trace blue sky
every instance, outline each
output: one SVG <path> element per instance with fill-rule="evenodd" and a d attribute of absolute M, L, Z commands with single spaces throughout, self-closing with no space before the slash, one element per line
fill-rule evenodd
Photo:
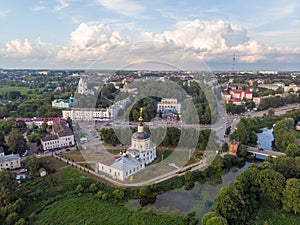
<path fill-rule="evenodd" d="M 300 70 L 299 62 L 300 58 L 300 2 L 295 0 L 276 1 L 255 0 L 250 3 L 243 1 L 197 0 L 177 1 L 165 0 L 141 1 L 119 0 L 94 0 L 90 1 L 76 0 L 34 1 L 0 0 L 0 56 L 2 68 L 86 68 L 94 60 L 121 46 L 125 52 L 129 50 L 123 47 L 139 41 L 157 41 L 165 43 L 155 50 L 158 55 L 168 61 L 178 61 L 178 52 L 171 57 L 170 52 L 181 48 L 187 55 L 206 62 L 213 69 L 230 69 L 230 64 L 233 53 L 237 55 L 237 69 L 243 70 L 272 69 L 284 70 L 285 69 Z M 163 56 L 165 51 L 169 51 L 168 56 Z M 114 59 L 108 64 L 114 66 Z"/>

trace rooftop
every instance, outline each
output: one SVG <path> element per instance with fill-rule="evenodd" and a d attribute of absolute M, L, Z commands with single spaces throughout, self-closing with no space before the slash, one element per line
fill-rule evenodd
<path fill-rule="evenodd" d="M 45 137 L 44 136 L 41 140 L 44 142 L 46 141 L 57 140 L 58 138 L 58 136 L 56 135 L 49 135 Z"/>
<path fill-rule="evenodd" d="M 118 170 L 127 171 L 134 168 L 135 167 L 139 166 L 140 163 L 141 162 L 133 158 L 124 156 L 125 157 L 121 157 L 118 159 L 112 164 L 111 163 L 111 167 L 116 169 Z"/>
<path fill-rule="evenodd" d="M 3 163 L 7 161 L 19 160 L 20 159 L 20 155 L 18 154 L 12 154 L 8 155 L 2 156 L 0 158 L 0 163 Z"/>

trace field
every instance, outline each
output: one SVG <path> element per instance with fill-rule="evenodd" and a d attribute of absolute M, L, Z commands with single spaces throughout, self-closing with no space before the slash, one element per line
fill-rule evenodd
<path fill-rule="evenodd" d="M 280 117 L 274 117 L 270 118 L 265 118 L 260 120 L 259 126 L 260 128 L 269 127 L 269 128 L 273 126 L 273 124 L 274 124 L 282 118 Z"/>
<path fill-rule="evenodd" d="M 72 151 L 68 152 L 60 155 L 63 156 L 65 158 L 69 159 L 70 161 L 77 162 L 85 162 L 86 160 L 83 156 L 80 151 Z"/>
<path fill-rule="evenodd" d="M 48 157 L 39 158 L 39 161 L 43 163 L 45 165 L 49 166 L 51 168 L 56 169 L 56 170 L 61 168 L 67 166 L 67 164 L 63 162 L 58 160 L 51 156 L 46 156 Z"/>
<path fill-rule="evenodd" d="M 123 206 L 109 201 L 101 200 L 90 194 L 84 194 L 86 195 L 71 196 L 54 203 L 43 210 L 37 217 L 37 219 L 34 224 L 99 224 L 113 225 L 124 224 L 172 224 L 185 224 L 183 217 L 168 215 L 157 215 L 150 212 L 145 213 L 137 211 L 131 211 Z"/>
<path fill-rule="evenodd" d="M 109 195 L 107 199 L 99 197 L 98 192 L 91 192 L 89 188 L 92 183 L 95 184 L 94 180 L 90 179 L 88 174 L 83 173 L 74 168 L 69 167 L 58 171 L 54 174 L 60 181 L 56 184 L 51 184 L 51 178 L 37 178 L 31 182 L 27 182 L 21 187 L 26 194 L 26 206 L 23 216 L 35 219 L 29 219 L 30 224 L 103 224 L 107 225 L 130 224 L 175 224 L 190 224 L 188 216 L 183 216 L 155 214 L 151 211 L 147 212 L 136 211 L 130 210 L 117 201 L 112 195 L 113 187 L 103 184 L 98 183 L 98 187 L 101 192 Z M 80 194 L 74 190 L 80 185 L 85 188 Z M 50 161 L 49 165 L 60 167 L 59 162 Z M 47 191 L 41 191 L 47 189 Z"/>
<path fill-rule="evenodd" d="M 25 95 L 28 94 L 28 91 L 32 91 L 34 93 L 35 90 L 33 89 L 28 88 L 30 87 L 23 87 L 15 86 L 11 86 L 3 85 L 5 86 L 0 86 L 0 93 L 1 95 L 8 91 L 20 91 L 21 95 Z"/>
<path fill-rule="evenodd" d="M 267 205 L 263 204 L 255 215 L 249 220 L 247 224 L 252 225 L 260 225 L 264 224 L 271 225 L 286 225 L 284 224 L 293 225 L 299 225 L 300 223 L 300 216 L 295 215 L 290 213 L 287 213 L 281 209 L 274 209 Z"/>

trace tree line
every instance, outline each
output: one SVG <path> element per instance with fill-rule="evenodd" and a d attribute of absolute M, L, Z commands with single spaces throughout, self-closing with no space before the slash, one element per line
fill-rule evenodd
<path fill-rule="evenodd" d="M 209 149 L 217 150 L 218 146 L 216 142 L 217 138 L 215 132 L 209 129 L 205 129 L 198 131 L 192 128 L 181 129 L 174 127 L 167 127 L 166 129 L 160 128 L 151 129 L 151 138 L 152 142 L 160 146 L 171 147 L 181 146 L 184 147 L 195 147 L 200 150 L 205 150 L 209 143 Z M 107 144 L 118 144 L 122 143 L 128 146 L 131 142 L 131 137 L 133 133 L 137 131 L 136 127 L 129 130 L 121 128 L 120 129 L 106 128 L 102 128 L 99 133 L 102 140 Z M 145 131 L 150 134 L 150 130 L 149 127 L 145 127 Z M 120 137 L 122 140 L 119 140 Z"/>
<path fill-rule="evenodd" d="M 268 156 L 267 160 L 260 165 L 251 164 L 246 170 L 237 176 L 236 181 L 221 189 L 215 200 L 215 202 L 211 212 L 204 215 L 202 219 L 202 225 L 220 225 L 224 225 L 228 224 L 235 225 L 241 225 L 246 223 L 249 218 L 253 216 L 262 203 L 267 204 L 277 208 L 281 208 L 285 211 L 297 214 L 300 214 L 300 200 L 299 196 L 300 190 L 300 157 L 293 158 L 294 157 L 281 156 L 274 159 Z"/>

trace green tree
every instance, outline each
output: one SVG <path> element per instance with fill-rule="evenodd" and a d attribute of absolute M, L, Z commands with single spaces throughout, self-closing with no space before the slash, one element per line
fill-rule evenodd
<path fill-rule="evenodd" d="M 227 220 L 229 224 L 234 224 L 243 225 L 247 219 L 251 214 L 252 210 L 248 210 L 247 200 L 242 188 L 241 184 L 238 182 L 234 182 L 236 183 L 232 183 L 227 186 L 222 188 L 219 193 L 215 199 L 215 203 L 212 209 Z"/>
<path fill-rule="evenodd" d="M 32 175 L 35 175 L 38 169 L 38 161 L 34 153 L 33 155 L 29 156 L 25 161 L 25 166 L 29 171 Z"/>
<path fill-rule="evenodd" d="M 225 218 L 221 217 L 214 217 L 210 218 L 207 222 L 206 225 L 228 225 L 227 220 Z"/>
<path fill-rule="evenodd" d="M 16 225 L 25 225 L 26 223 L 25 219 L 24 218 L 20 218 L 15 224 Z"/>
<path fill-rule="evenodd" d="M 203 215 L 202 220 L 201 221 L 202 225 L 206 225 L 208 220 L 214 217 L 218 217 L 219 216 L 216 212 L 212 211 L 209 212 Z"/>
<path fill-rule="evenodd" d="M 92 183 L 89 188 L 89 191 L 92 193 L 96 193 L 98 189 L 96 184 L 94 183 Z"/>
<path fill-rule="evenodd" d="M 222 157 L 220 155 L 216 155 L 211 164 L 210 163 L 210 167 L 214 169 L 215 170 L 220 171 L 222 170 L 224 165 Z"/>
<path fill-rule="evenodd" d="M 8 145 L 9 149 L 8 150 L 13 153 L 21 154 L 25 151 L 26 147 L 26 141 L 22 134 L 15 128 L 14 127 L 10 133 L 9 132 Z"/>
<path fill-rule="evenodd" d="M 42 131 L 45 133 L 47 132 L 48 125 L 46 121 L 44 121 L 41 126 Z"/>
<path fill-rule="evenodd" d="M 17 186 L 17 183 L 14 177 L 14 175 L 5 169 L 2 169 L 0 173 L 0 206 L 4 206 L 7 205 L 13 201 L 15 197 L 15 190 Z"/>
<path fill-rule="evenodd" d="M 124 192 L 123 191 L 119 189 L 115 189 L 112 193 L 115 199 L 120 201 L 121 200 L 124 198 Z"/>
<path fill-rule="evenodd" d="M 283 202 L 283 209 L 288 212 L 292 212 L 296 214 L 300 214 L 300 179 L 293 178 L 286 180 L 286 184 L 285 189 L 283 193 L 282 204 Z"/>
<path fill-rule="evenodd" d="M 225 135 L 229 135 L 231 131 L 231 126 L 230 126 L 228 127 L 227 127 L 225 131 Z"/>
<path fill-rule="evenodd" d="M 242 146 L 239 146 L 237 153 L 238 157 L 245 158 L 246 157 L 248 153 L 245 146 L 244 145 L 240 145 Z"/>
<path fill-rule="evenodd" d="M 6 117 L 9 116 L 9 112 L 7 107 L 5 106 L 0 106 L 0 118 Z"/>
<path fill-rule="evenodd" d="M 72 120 L 69 116 L 66 121 L 70 129 L 73 130 Z"/>
<path fill-rule="evenodd" d="M 249 141 L 249 137 L 247 129 L 244 123 L 240 121 L 237 125 L 236 130 L 238 138 L 239 141 L 243 144 L 247 144 Z"/>
<path fill-rule="evenodd" d="M 285 179 L 283 175 L 271 169 L 267 169 L 260 172 L 258 177 L 258 181 L 260 186 L 260 198 L 269 202 L 273 205 L 276 206 L 280 206 L 282 195 L 284 189 L 285 183 Z"/>
<path fill-rule="evenodd" d="M 102 200 L 107 200 L 108 198 L 108 194 L 107 193 L 103 193 L 102 196 Z"/>
<path fill-rule="evenodd" d="M 260 188 L 259 181 L 258 176 L 259 178 L 260 171 L 255 164 L 251 164 L 248 168 L 236 177 L 236 180 L 239 181 L 243 188 L 244 193 L 246 193 L 248 201 L 249 201 L 249 206 L 250 204 L 254 210 L 257 206 L 260 199 Z"/>
<path fill-rule="evenodd" d="M 296 159 L 291 157 L 283 156 L 279 156 L 273 159 L 273 168 L 278 172 L 282 174 L 286 179 L 295 177 L 298 175 L 299 177 L 299 174 L 297 172 L 296 163 Z"/>
<path fill-rule="evenodd" d="M 96 195 L 99 199 L 102 199 L 102 194 L 104 193 L 100 190 L 99 190 Z"/>
<path fill-rule="evenodd" d="M 227 152 L 229 148 L 228 144 L 226 141 L 222 146 L 222 152 Z"/>
<path fill-rule="evenodd" d="M 4 169 L 0 172 L 0 224 L 15 224 L 15 223 L 19 218 L 18 212 L 19 213 L 20 213 L 23 207 L 24 203 L 21 199 L 17 199 L 16 189 L 17 185 L 14 175 L 8 171 Z"/>
<path fill-rule="evenodd" d="M 5 142 L 5 137 L 2 131 L 0 131 L 0 146 L 2 146 Z"/>
<path fill-rule="evenodd" d="M 83 192 L 84 189 L 82 185 L 80 184 L 79 183 L 76 187 L 75 191 L 76 193 L 80 193 Z"/>
<path fill-rule="evenodd" d="M 188 172 L 185 172 L 184 176 L 185 184 L 185 188 L 186 190 L 190 190 L 194 185 L 193 174 L 191 171 L 186 171 Z"/>
<path fill-rule="evenodd" d="M 10 225 L 14 225 L 16 222 L 18 218 L 18 214 L 15 212 L 11 212 L 13 213 L 8 214 L 5 220 L 5 224 Z"/>
<path fill-rule="evenodd" d="M 280 150 L 280 151 L 284 151 L 290 143 L 291 144 L 295 142 L 295 136 L 293 132 L 294 126 L 294 119 L 292 118 L 283 118 L 283 119 L 275 123 L 275 125 L 273 129 L 273 133 L 275 141 L 274 141 L 276 148 Z"/>
<path fill-rule="evenodd" d="M 300 149 L 298 145 L 294 143 L 292 143 L 288 145 L 286 149 L 286 155 L 294 158 L 300 156 Z"/>
<path fill-rule="evenodd" d="M 146 185 L 147 186 L 142 186 L 139 190 L 139 196 L 142 197 L 149 197 L 149 195 L 151 192 L 151 191 L 150 187 Z"/>
<path fill-rule="evenodd" d="M 274 116 L 275 112 L 276 111 L 272 108 L 269 108 L 268 113 L 269 118 L 270 117 Z"/>

